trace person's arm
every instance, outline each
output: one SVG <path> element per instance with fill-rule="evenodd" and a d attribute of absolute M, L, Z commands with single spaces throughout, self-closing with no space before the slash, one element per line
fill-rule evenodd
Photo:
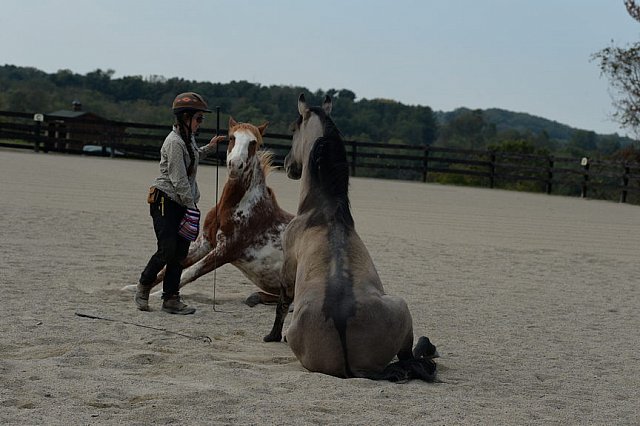
<path fill-rule="evenodd" d="M 187 167 L 184 160 L 186 149 L 182 144 L 174 142 L 167 144 L 167 165 L 169 178 L 176 192 L 179 202 L 185 206 L 194 209 L 196 208 L 190 183 L 189 182 L 187 172 Z"/>
<path fill-rule="evenodd" d="M 226 139 L 226 136 L 222 135 L 218 135 L 220 136 L 215 136 L 210 140 L 208 144 L 198 148 L 199 153 L 204 156 L 205 156 L 211 153 L 211 152 L 215 152 L 217 144 L 222 141 Z"/>

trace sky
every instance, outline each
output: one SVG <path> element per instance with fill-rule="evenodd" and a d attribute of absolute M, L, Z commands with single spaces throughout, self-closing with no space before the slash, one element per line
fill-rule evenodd
<path fill-rule="evenodd" d="M 243 80 L 264 85 L 302 86 L 310 90 L 349 89 L 360 99 L 386 98 L 410 105 L 426 105 L 439 112 L 460 108 L 499 108 L 536 115 L 575 127 L 600 133 L 628 134 L 611 119 L 613 111 L 609 84 L 591 55 L 612 44 L 623 47 L 640 39 L 640 23 L 628 16 L 622 0 L 211 0 L 189 1 L 131 0 L 2 0 L 0 19 L 0 64 L 34 67 L 52 73 L 65 68 L 81 75 L 98 69 L 115 71 L 114 78 L 138 75 L 144 77 L 155 75 L 221 83 Z"/>

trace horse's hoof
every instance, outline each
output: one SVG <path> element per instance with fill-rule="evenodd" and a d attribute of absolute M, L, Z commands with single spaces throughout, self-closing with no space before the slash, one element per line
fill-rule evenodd
<path fill-rule="evenodd" d="M 437 350 L 435 345 L 433 345 L 427 337 L 421 336 L 418 341 L 413 351 L 414 358 L 422 358 L 429 359 L 438 358 L 439 354 Z"/>
<path fill-rule="evenodd" d="M 261 303 L 261 298 L 258 292 L 252 294 L 245 300 L 245 304 L 249 306 L 249 307 L 253 307 Z"/>
<path fill-rule="evenodd" d="M 282 335 L 280 334 L 275 334 L 277 335 L 272 334 L 268 334 L 263 338 L 264 342 L 280 342 L 282 338 Z"/>
<path fill-rule="evenodd" d="M 131 285 L 127 285 L 121 288 L 121 291 L 124 291 L 135 292 L 137 288 L 137 285 L 135 284 Z"/>

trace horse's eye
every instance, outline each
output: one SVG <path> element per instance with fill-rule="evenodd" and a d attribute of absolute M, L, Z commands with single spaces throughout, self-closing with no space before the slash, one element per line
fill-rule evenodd
<path fill-rule="evenodd" d="M 254 146 L 258 143 L 257 142 L 256 140 L 252 140 L 251 142 L 250 140 L 250 145 L 253 146 Z"/>

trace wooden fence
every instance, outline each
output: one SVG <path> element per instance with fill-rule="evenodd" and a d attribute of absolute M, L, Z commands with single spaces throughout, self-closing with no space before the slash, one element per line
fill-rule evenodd
<path fill-rule="evenodd" d="M 597 160 L 593 159 L 530 155 L 484 150 L 470 150 L 425 146 L 345 141 L 352 175 L 391 178 L 524 190 L 612 200 L 640 204 L 640 164 Z M 0 111 L 0 147 L 5 147 L 84 154 L 158 160 L 159 148 L 167 133 L 168 126 L 113 121 L 109 120 L 86 122 L 47 115 Z M 281 166 L 290 146 L 291 135 L 268 133 L 264 136 L 265 148 L 274 152 L 274 163 Z M 227 146 L 222 144 L 218 154 L 203 160 L 204 164 L 224 164 Z M 203 128 L 197 142 L 204 145 L 215 132 L 226 134 L 226 129 Z"/>

